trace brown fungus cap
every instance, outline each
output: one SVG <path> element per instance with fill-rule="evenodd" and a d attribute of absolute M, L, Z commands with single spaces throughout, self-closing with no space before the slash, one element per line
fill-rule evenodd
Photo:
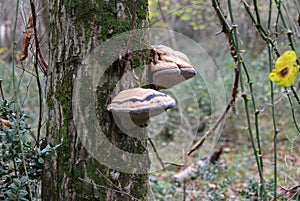
<path fill-rule="evenodd" d="M 155 116 L 161 114 L 167 109 L 175 107 L 176 103 L 175 100 L 166 94 L 150 89 L 136 88 L 132 88 L 134 89 L 130 89 L 122 91 L 113 98 L 111 102 L 107 107 L 107 110 L 111 112 L 118 117 L 124 127 L 132 127 L 143 124 L 147 122 L 151 116 Z"/>
<path fill-rule="evenodd" d="M 186 55 L 178 51 L 172 49 L 163 45 L 158 45 L 156 46 L 152 46 L 152 50 L 154 54 L 153 60 L 150 64 L 150 70 L 152 74 L 153 83 L 158 89 L 165 88 L 169 88 L 173 87 L 173 86 L 193 77 L 196 75 L 196 71 L 191 64 L 191 63 Z"/>

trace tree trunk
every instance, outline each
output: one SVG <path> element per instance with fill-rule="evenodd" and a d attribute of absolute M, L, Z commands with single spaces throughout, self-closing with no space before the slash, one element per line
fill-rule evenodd
<path fill-rule="evenodd" d="M 115 171 L 113 166 L 109 168 L 102 164 L 89 154 L 81 141 L 78 131 L 74 122 L 74 114 L 72 114 L 73 94 L 74 83 L 76 79 L 78 70 L 82 67 L 84 57 L 100 44 L 113 36 L 132 29 L 143 28 L 147 22 L 147 1 L 104 0 L 94 1 L 77 0 L 67 1 L 54 0 L 49 2 L 50 40 L 49 70 L 47 80 L 47 103 L 48 111 L 47 132 L 48 142 L 54 145 L 61 144 L 61 146 L 53 158 L 47 163 L 43 173 L 42 188 L 42 199 L 46 201 L 51 200 L 74 200 L 78 201 L 85 200 L 146 200 L 148 173 L 138 174 L 132 174 Z M 132 153 L 147 153 L 146 140 L 131 137 L 121 132 L 115 124 L 111 114 L 106 111 L 107 98 L 114 88 L 118 79 L 123 75 L 128 67 L 133 68 L 132 62 L 127 63 L 120 60 L 112 65 L 110 71 L 103 76 L 103 81 L 97 92 L 97 98 L 99 123 L 110 142 L 125 151 Z M 129 164 L 135 167 L 143 166 L 147 170 L 149 166 L 149 161 L 140 161 L 139 164 Z"/>

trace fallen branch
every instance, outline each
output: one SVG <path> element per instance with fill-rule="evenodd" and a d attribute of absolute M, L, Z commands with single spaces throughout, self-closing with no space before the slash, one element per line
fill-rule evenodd
<path fill-rule="evenodd" d="M 179 181 L 183 181 L 187 179 L 189 177 L 195 173 L 197 173 L 198 169 L 206 165 L 207 164 L 214 164 L 218 161 L 220 157 L 223 152 L 223 150 L 224 149 L 220 148 L 219 149 L 213 152 L 212 154 L 205 158 L 201 159 L 200 159 L 194 163 L 190 165 L 185 169 L 174 175 L 173 178 Z"/>
<path fill-rule="evenodd" d="M 288 193 L 294 193 L 293 196 L 288 200 L 292 200 L 296 194 L 300 192 L 298 189 L 300 188 L 300 184 L 298 184 L 289 188 L 284 187 L 280 185 L 279 187 L 284 191 L 277 196 L 278 198 L 283 196 L 284 195 Z"/>

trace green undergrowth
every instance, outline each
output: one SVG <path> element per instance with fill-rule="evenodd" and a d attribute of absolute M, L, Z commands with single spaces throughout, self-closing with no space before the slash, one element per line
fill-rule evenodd
<path fill-rule="evenodd" d="M 181 169 L 171 168 L 166 172 L 161 171 L 153 173 L 151 185 L 156 200 L 194 200 L 262 200 L 259 196 L 259 179 L 257 168 L 249 135 L 247 129 L 246 117 L 244 111 L 244 105 L 239 91 L 236 103 L 236 114 L 230 111 L 220 138 L 216 147 L 223 147 L 223 152 L 220 159 L 216 165 L 208 165 L 203 168 L 199 169 L 197 173 L 190 176 L 183 182 L 176 182 L 173 178 L 174 174 L 182 171 L 191 164 L 199 160 L 196 156 L 189 158 L 190 161 Z M 275 93 L 277 125 L 280 130 L 278 135 L 277 152 L 277 167 L 278 173 L 277 184 L 278 200 L 285 200 L 289 199 L 294 195 L 291 193 L 283 193 L 283 188 L 289 188 L 296 185 L 299 181 L 300 149 L 298 145 L 300 144 L 300 136 L 296 128 L 293 120 L 290 106 L 288 100 L 282 88 L 275 86 Z M 253 86 L 258 109 L 260 109 L 260 113 L 258 117 L 261 141 L 263 162 L 264 162 L 263 171 L 265 181 L 266 197 L 265 199 L 270 200 L 274 199 L 273 194 L 274 182 L 273 177 L 274 173 L 273 162 L 273 129 L 271 113 L 270 97 L 271 97 L 268 77 L 268 73 L 263 72 L 266 65 L 264 58 L 267 57 L 267 52 L 263 50 L 259 55 L 246 54 L 247 59 L 254 84 Z M 224 84 L 227 91 L 230 91 L 232 86 L 232 61 L 230 57 L 226 57 L 215 58 L 217 66 L 221 66 L 220 71 L 224 80 Z M 160 141 L 164 146 L 180 135 L 173 130 L 169 130 Z M 296 119 L 299 119 L 300 110 L 295 101 L 293 99 Z M 210 104 L 209 98 L 200 96 L 201 104 Z M 200 112 L 209 118 L 210 114 L 206 108 L 200 108 Z M 188 145 L 191 143 L 187 138 L 181 138 L 181 143 Z M 291 200 L 300 200 L 298 188 L 298 195 L 294 191 L 295 197 Z M 209 125 L 210 121 L 206 121 L 205 130 Z M 250 109 L 251 114 L 255 113 L 251 107 Z M 254 114 L 251 120 L 254 122 Z M 250 89 L 246 89 L 248 94 Z M 157 146 L 160 146 L 159 141 Z M 263 73 L 256 73 L 258 71 Z"/>
<path fill-rule="evenodd" d="M 59 146 L 53 146 L 47 143 L 45 139 L 38 142 L 35 141 L 34 132 L 32 132 L 30 126 L 26 123 L 27 115 L 23 112 L 15 109 L 15 105 L 13 101 L 2 100 L 0 103 L 0 121 L 1 119 L 0 135 L 0 200 L 16 200 L 20 201 L 33 200 L 38 200 L 40 196 L 40 182 L 42 175 L 42 170 L 46 160 L 50 158 L 50 157 Z"/>

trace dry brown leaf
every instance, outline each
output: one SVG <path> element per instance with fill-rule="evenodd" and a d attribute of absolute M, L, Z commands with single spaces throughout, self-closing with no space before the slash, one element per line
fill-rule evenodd
<path fill-rule="evenodd" d="M 3 129 L 7 129 L 11 128 L 11 125 L 9 121 L 4 119 L 0 118 L 0 121 Z"/>
<path fill-rule="evenodd" d="M 20 61 L 24 61 L 27 58 L 28 54 L 28 50 L 31 38 L 32 38 L 34 30 L 33 32 L 33 23 L 32 14 L 29 15 L 28 23 L 26 27 L 26 31 L 23 34 L 23 42 L 22 55 L 20 59 Z"/>

